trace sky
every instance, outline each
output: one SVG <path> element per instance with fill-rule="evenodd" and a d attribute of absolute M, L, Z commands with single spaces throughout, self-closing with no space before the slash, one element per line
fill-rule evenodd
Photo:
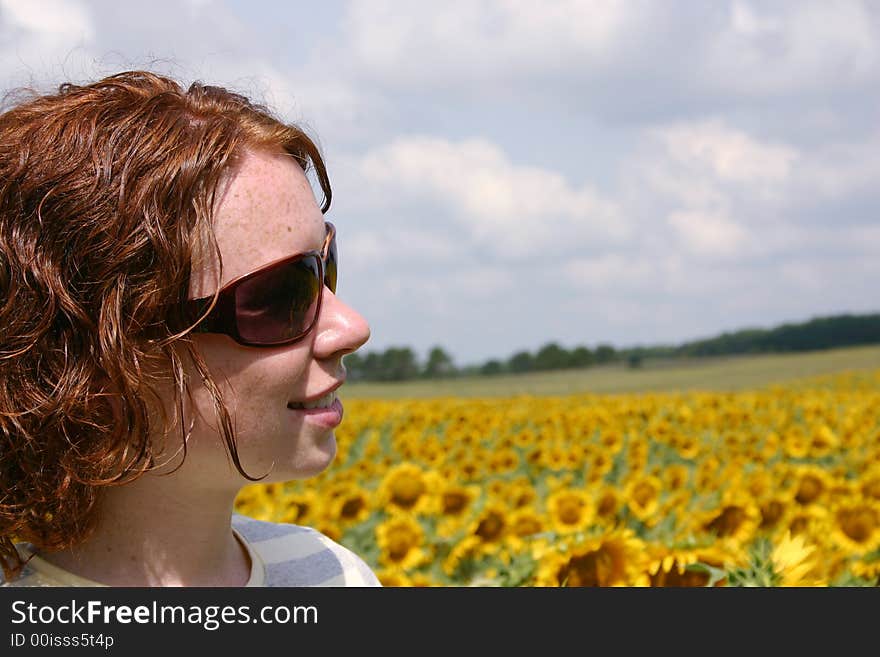
<path fill-rule="evenodd" d="M 366 351 L 409 345 L 421 357 L 438 344 L 461 366 L 534 350 L 551 341 L 566 347 L 674 344 L 745 327 L 765 327 L 832 314 L 877 312 L 880 244 L 880 2 L 607 0 L 528 0 L 273 2 L 246 0 L 155 0 L 147 4 L 113 0 L 0 0 L 0 86 L 4 91 L 24 85 L 47 91 L 64 81 L 87 82 L 126 69 L 147 69 L 173 76 L 185 85 L 197 79 L 244 93 L 306 129 L 321 146 L 333 187 L 332 219 L 340 233 L 340 297 L 365 315 L 373 330 Z"/>

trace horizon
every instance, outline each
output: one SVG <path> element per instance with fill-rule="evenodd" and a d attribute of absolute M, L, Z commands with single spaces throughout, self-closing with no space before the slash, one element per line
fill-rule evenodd
<path fill-rule="evenodd" d="M 460 363 L 452 356 L 454 364 L 460 369 L 465 369 L 471 367 L 478 367 L 492 360 L 505 361 L 518 352 L 527 351 L 534 354 L 543 346 L 553 343 L 569 351 L 578 347 L 584 346 L 594 351 L 598 347 L 604 345 L 610 345 L 618 352 L 640 349 L 675 348 L 702 341 L 715 339 L 721 336 L 751 330 L 768 331 L 780 328 L 787 325 L 800 325 L 817 320 L 847 317 L 867 317 L 880 315 L 880 310 L 872 312 L 860 313 L 851 313 L 847 312 L 831 314 L 814 315 L 803 319 L 789 319 L 771 325 L 759 326 L 755 325 L 729 329 L 723 329 L 715 334 L 669 343 L 660 343 L 620 345 L 616 345 L 610 342 L 590 343 L 583 342 L 566 344 L 560 341 L 551 339 L 530 347 L 517 349 L 505 355 L 496 355 L 488 356 L 479 361 Z M 370 352 L 380 352 L 390 348 L 403 348 L 412 346 L 401 344 L 387 346 L 383 349 L 371 349 L 368 343 L 356 352 L 363 356 Z M 433 347 L 440 347 L 449 353 L 442 344 L 435 344 L 422 351 L 414 350 L 417 360 L 424 361 Z"/>

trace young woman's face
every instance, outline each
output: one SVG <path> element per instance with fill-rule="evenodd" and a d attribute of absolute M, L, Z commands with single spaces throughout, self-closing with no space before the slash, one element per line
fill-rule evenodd
<path fill-rule="evenodd" d="M 288 407 L 333 391 L 345 380 L 341 357 L 367 342 L 370 332 L 366 320 L 324 287 L 321 311 L 310 334 L 294 344 L 271 348 L 243 346 L 224 334 L 195 334 L 194 340 L 223 396 L 235 427 L 240 458 L 245 471 L 253 477 L 271 473 L 265 481 L 282 481 L 316 475 L 330 464 L 336 453 L 334 428 L 341 420 L 340 407 L 314 411 Z M 248 153 L 225 188 L 215 211 L 215 233 L 223 261 L 221 285 L 285 256 L 320 249 L 325 241 L 325 221 L 304 172 L 290 156 L 264 152 Z M 194 404 L 184 404 L 195 423 L 182 472 L 207 487 L 246 484 L 226 456 L 211 398 L 191 364 L 186 367 Z M 216 262 L 194 267 L 190 287 L 190 298 L 203 298 L 215 293 Z M 169 437 L 168 444 L 172 448 L 176 442 Z"/>

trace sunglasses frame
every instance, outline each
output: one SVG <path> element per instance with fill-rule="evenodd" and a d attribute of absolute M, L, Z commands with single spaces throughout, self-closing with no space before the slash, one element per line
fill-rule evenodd
<path fill-rule="evenodd" d="M 236 278 L 221 287 L 215 295 L 187 301 L 186 308 L 192 318 L 198 318 L 198 324 L 190 331 L 194 333 L 215 333 L 227 335 L 241 345 L 257 347 L 275 347 L 289 345 L 302 339 L 311 332 L 320 314 L 326 280 L 326 262 L 329 255 L 331 245 L 335 242 L 336 232 L 335 226 L 330 222 L 325 222 L 326 230 L 325 240 L 320 250 L 312 250 L 280 258 Z M 238 329 L 236 310 L 235 293 L 240 284 L 257 276 L 286 265 L 310 257 L 316 257 L 318 266 L 320 283 L 314 316 L 309 324 L 296 336 L 280 341 L 271 343 L 250 341 L 242 337 Z M 217 302 L 209 312 L 208 310 L 216 295 Z M 338 270 L 338 251 L 336 261 Z"/>

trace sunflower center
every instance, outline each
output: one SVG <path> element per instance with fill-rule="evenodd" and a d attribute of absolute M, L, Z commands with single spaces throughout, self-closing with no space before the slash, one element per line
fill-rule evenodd
<path fill-rule="evenodd" d="M 411 549 L 416 545 L 417 541 L 413 534 L 404 527 L 394 529 L 389 533 L 388 540 L 388 555 L 391 560 L 398 562 L 403 560 Z"/>
<path fill-rule="evenodd" d="M 762 529 L 774 526 L 781 518 L 784 512 L 784 506 L 780 501 L 772 500 L 761 507 L 762 520 L 760 525 Z"/>
<path fill-rule="evenodd" d="M 606 586 L 612 583 L 614 572 L 613 556 L 606 551 L 602 549 L 590 552 L 584 555 L 571 558 L 558 572 L 558 581 L 568 587 L 579 587 Z"/>
<path fill-rule="evenodd" d="M 668 485 L 671 490 L 675 491 L 683 487 L 686 480 L 686 472 L 680 469 L 674 469 L 670 474 L 668 480 Z"/>
<path fill-rule="evenodd" d="M 454 515 L 459 513 L 464 510 L 468 503 L 468 496 L 465 494 L 458 491 L 450 491 L 444 493 L 442 497 L 443 503 L 443 512 L 446 514 Z"/>
<path fill-rule="evenodd" d="M 342 506 L 340 514 L 343 519 L 350 519 L 355 518 L 365 505 L 363 498 L 359 497 L 353 497 L 345 502 Z"/>
<path fill-rule="evenodd" d="M 558 512 L 558 519 L 564 524 L 571 525 L 575 525 L 581 520 L 582 514 L 583 503 L 576 498 L 565 498 L 559 501 Z"/>
<path fill-rule="evenodd" d="M 612 493 L 607 493 L 599 499 L 597 507 L 597 512 L 600 517 L 607 517 L 613 515 L 617 509 L 617 497 Z"/>
<path fill-rule="evenodd" d="M 866 508 L 860 508 L 842 511 L 838 515 L 838 521 L 842 531 L 852 540 L 860 543 L 868 540 L 877 526 L 877 517 L 873 510 Z"/>
<path fill-rule="evenodd" d="M 392 487 L 392 501 L 399 506 L 408 509 L 415 505 L 419 498 L 425 492 L 425 484 L 419 479 L 410 477 L 406 477 L 396 480 Z"/>
<path fill-rule="evenodd" d="M 476 530 L 475 534 L 480 537 L 483 541 L 490 542 L 498 539 L 501 535 L 504 528 L 504 518 L 498 513 L 493 511 L 480 521 Z"/>
<path fill-rule="evenodd" d="M 528 516 L 524 516 L 516 520 L 513 525 L 512 530 L 515 535 L 519 537 L 525 537 L 540 532 L 542 528 L 540 522 L 535 518 Z"/>
<path fill-rule="evenodd" d="M 536 495 L 533 489 L 529 488 L 524 488 L 518 490 L 511 495 L 514 508 L 520 508 L 528 505 L 535 501 Z"/>
<path fill-rule="evenodd" d="M 740 526 L 746 519 L 746 513 L 741 507 L 735 506 L 726 506 L 719 515 L 706 525 L 706 529 L 715 533 L 719 536 L 729 536 L 735 533 Z"/>
<path fill-rule="evenodd" d="M 862 491 L 865 496 L 880 500 L 880 479 L 872 479 L 862 486 Z"/>
<path fill-rule="evenodd" d="M 672 568 L 668 571 L 664 571 L 662 568 L 654 575 L 650 577 L 651 587 L 705 587 L 709 579 L 708 573 L 685 569 L 680 573 L 677 564 L 673 564 Z"/>
<path fill-rule="evenodd" d="M 651 503 L 655 496 L 656 492 L 654 487 L 647 483 L 640 483 L 633 488 L 632 498 L 640 508 L 646 507 Z"/>
<path fill-rule="evenodd" d="M 294 502 L 296 501 L 290 503 L 290 510 L 293 511 L 293 517 L 294 521 L 298 519 L 302 520 L 308 515 L 310 508 L 309 503 L 305 502 Z"/>
<path fill-rule="evenodd" d="M 802 478 L 798 491 L 795 498 L 798 503 L 805 505 L 813 502 L 820 496 L 823 491 L 824 487 L 820 479 L 811 475 L 807 475 Z"/>

